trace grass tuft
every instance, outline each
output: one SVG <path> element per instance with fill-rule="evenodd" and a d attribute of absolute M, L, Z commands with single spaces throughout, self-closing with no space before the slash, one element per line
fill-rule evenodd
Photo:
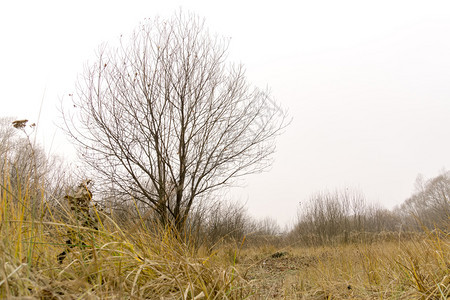
<path fill-rule="evenodd" d="M 29 192 L 20 190 L 16 191 L 12 190 L 8 178 L 4 178 L 1 188 L 0 239 L 0 298 L 29 297 L 44 299 L 84 298 L 153 299 L 241 299 L 246 297 L 248 293 L 244 287 L 245 281 L 234 266 L 227 264 L 213 254 L 209 256 L 201 256 L 184 242 L 176 237 L 175 232 L 170 228 L 159 228 L 156 223 L 151 229 L 143 224 L 120 225 L 114 219 L 96 211 L 100 223 L 99 230 L 78 226 L 68 211 L 62 206 L 51 206 L 43 196 L 39 199 L 33 198 Z M 57 263 L 57 255 L 65 249 L 68 229 L 79 238 L 77 246 L 71 249 L 63 263 Z"/>

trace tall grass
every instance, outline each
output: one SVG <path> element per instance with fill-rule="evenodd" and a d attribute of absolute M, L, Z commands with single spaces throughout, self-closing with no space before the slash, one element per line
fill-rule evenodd
<path fill-rule="evenodd" d="M 448 234 L 441 231 L 423 232 L 421 237 L 413 239 L 404 239 L 400 237 L 396 242 L 391 240 L 366 243 L 341 244 L 330 246 L 301 247 L 303 246 L 287 247 L 283 249 L 285 255 L 275 256 L 271 255 L 276 249 L 269 247 L 254 249 L 248 248 L 244 252 L 242 261 L 247 262 L 242 267 L 246 270 L 255 294 L 255 299 L 411 299 L 448 299 L 450 295 L 450 240 Z"/>
<path fill-rule="evenodd" d="M 259 239 L 243 237 L 238 243 L 218 243 L 208 249 L 194 248 L 189 238 L 183 239 L 169 226 L 165 227 L 149 222 L 140 215 L 138 219 L 121 220 L 92 207 L 98 222 L 98 229 L 80 226 L 65 203 L 46 193 L 44 182 L 32 176 L 18 176 L 11 179 L 11 172 L 2 172 L 0 180 L 0 298 L 78 299 L 303 299 L 447 299 L 450 295 L 450 238 L 447 231 L 441 230 L 428 231 L 425 227 L 422 233 L 407 234 L 387 233 L 372 235 L 362 234 L 338 236 L 327 246 L 323 243 L 306 243 L 297 237 L 294 246 L 283 247 L 282 236 L 263 236 Z M 62 264 L 58 264 L 57 255 L 67 248 L 68 231 L 77 236 L 76 247 L 72 248 Z M 4 170 L 10 170 L 5 159 Z"/>
<path fill-rule="evenodd" d="M 0 245 L 0 298 L 25 297 L 33 297 L 47 299 L 83 298 L 154 299 L 241 299 L 246 297 L 248 293 L 243 287 L 244 281 L 235 268 L 215 255 L 201 255 L 179 239 L 171 228 L 149 228 L 142 222 L 118 225 L 114 218 L 98 211 L 95 212 L 99 219 L 99 226 L 98 230 L 78 226 L 68 210 L 62 205 L 45 198 L 44 193 L 38 193 L 29 186 L 24 190 L 14 190 L 10 178 L 4 174 L 1 182 Z M 80 237 L 78 245 L 72 249 L 62 264 L 57 263 L 57 256 L 65 247 L 66 233 L 69 228 Z"/>

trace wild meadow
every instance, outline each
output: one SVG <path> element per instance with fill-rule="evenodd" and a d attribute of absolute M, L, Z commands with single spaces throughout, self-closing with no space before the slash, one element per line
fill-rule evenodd
<path fill-rule="evenodd" d="M 241 236 L 230 240 L 226 235 L 218 237 L 212 245 L 193 231 L 182 236 L 170 227 L 163 227 L 141 215 L 127 219 L 108 212 L 93 209 L 99 224 L 98 229 L 79 226 L 64 201 L 50 201 L 43 190 L 33 185 L 31 180 L 24 184 L 14 186 L 10 177 L 4 176 L 1 183 L 0 244 L 0 298 L 15 299 L 447 299 L 450 294 L 450 240 L 447 232 L 440 229 L 409 232 L 388 232 L 355 234 L 350 237 L 338 236 L 330 243 L 306 243 L 291 233 Z M 58 264 L 57 256 L 65 247 L 67 230 L 75 231 L 83 242 L 73 247 L 63 262 Z"/>
<path fill-rule="evenodd" d="M 450 171 L 431 179 L 418 179 L 416 192 L 395 209 L 389 210 L 367 201 L 361 193 L 353 191 L 320 192 L 307 199 L 285 199 L 300 204 L 296 223 L 283 229 L 272 219 L 254 220 L 242 205 L 220 198 L 221 192 L 245 176 L 265 171 L 270 167 L 278 138 L 292 121 L 287 111 L 272 98 L 269 89 L 256 88 L 247 80 L 244 66 L 227 62 L 230 39 L 211 34 L 202 18 L 180 11 L 168 19 L 145 20 L 118 43 L 105 43 L 79 76 L 74 92 L 61 101 L 61 126 L 77 150 L 78 163 L 49 155 L 36 141 L 36 125 L 23 119 L 0 118 L 0 299 L 325 299 L 448 299 L 450 294 Z"/>
<path fill-rule="evenodd" d="M 52 207 L 42 199 L 32 198 L 28 189 L 12 193 L 7 179 L 2 182 L 1 217 L 1 255 L 0 259 L 1 269 L 0 298 L 28 297 L 42 299 L 95 299 L 99 298 L 134 299 L 175 299 L 226 298 L 241 299 L 247 292 L 243 279 L 239 274 L 235 265 L 218 258 L 216 254 L 203 254 L 175 235 L 170 228 L 149 228 L 142 222 L 119 225 L 113 218 L 98 212 L 100 226 L 97 230 L 77 226 L 69 212 L 62 207 Z M 83 242 L 72 249 L 63 263 L 58 263 L 57 256 L 65 247 L 66 233 L 69 228 L 82 236 Z"/>

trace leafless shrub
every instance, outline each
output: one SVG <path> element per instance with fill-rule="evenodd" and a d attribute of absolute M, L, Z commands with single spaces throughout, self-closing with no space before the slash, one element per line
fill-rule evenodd
<path fill-rule="evenodd" d="M 314 245 L 337 243 L 349 243 L 357 241 L 362 241 L 369 242 L 376 239 L 377 235 L 382 232 L 395 231 L 399 229 L 400 219 L 398 215 L 393 212 L 374 204 L 369 204 L 361 193 L 347 189 L 344 191 L 337 191 L 333 193 L 327 192 L 318 193 L 312 197 L 300 207 L 297 223 L 292 231 L 288 234 L 288 239 Z"/>
<path fill-rule="evenodd" d="M 242 204 L 230 202 L 221 203 L 217 203 L 208 210 L 208 215 L 206 219 L 206 234 L 209 244 L 213 245 L 220 241 L 240 243 L 244 238 L 248 224 L 249 218 L 246 210 Z"/>

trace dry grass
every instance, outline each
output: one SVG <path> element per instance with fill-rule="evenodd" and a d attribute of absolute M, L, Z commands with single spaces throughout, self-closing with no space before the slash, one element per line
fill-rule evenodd
<path fill-rule="evenodd" d="M 171 228 L 149 229 L 142 223 L 120 227 L 112 218 L 105 217 L 101 219 L 99 231 L 88 228 L 71 227 L 81 235 L 86 246 L 74 248 L 62 264 L 57 263 L 56 255 L 64 249 L 65 234 L 70 225 L 61 222 L 54 214 L 55 210 L 48 207 L 41 193 L 32 193 L 27 188 L 23 191 L 13 191 L 6 177 L 1 184 L 0 215 L 0 298 L 59 299 L 323 299 L 447 299 L 450 294 L 450 240 L 448 234 L 438 231 L 424 233 L 422 237 L 414 240 L 382 241 L 368 244 L 360 243 L 330 247 L 291 247 L 280 250 L 272 246 L 246 247 L 220 246 L 213 254 L 204 249 L 195 250 L 176 237 Z M 271 256 L 278 251 L 279 255 Z"/>
<path fill-rule="evenodd" d="M 241 299 L 246 297 L 246 291 L 243 287 L 245 282 L 234 267 L 216 255 L 200 255 L 178 239 L 170 228 L 156 230 L 147 228 L 143 223 L 120 227 L 110 218 L 104 217 L 98 230 L 68 225 L 59 221 L 53 216 L 54 210 L 45 205 L 37 205 L 33 211 L 30 193 L 12 192 L 7 180 L 2 183 L 0 222 L 0 298 L 63 299 Z M 84 246 L 74 247 L 62 264 L 57 263 L 57 256 L 65 247 L 65 234 L 69 227 L 83 237 Z M 40 204 L 46 204 L 41 198 Z"/>
<path fill-rule="evenodd" d="M 381 242 L 370 244 L 362 244 L 342 245 L 334 247 L 303 248 L 299 247 L 286 249 L 282 256 L 277 258 L 269 256 L 274 250 L 261 249 L 249 249 L 242 254 L 244 263 L 240 266 L 248 271 L 247 276 L 255 294 L 251 298 L 258 299 L 436 299 L 447 299 L 450 295 L 450 243 L 449 236 L 440 232 L 428 233 L 418 240 L 391 242 Z M 266 256 L 261 258 L 263 252 Z"/>

